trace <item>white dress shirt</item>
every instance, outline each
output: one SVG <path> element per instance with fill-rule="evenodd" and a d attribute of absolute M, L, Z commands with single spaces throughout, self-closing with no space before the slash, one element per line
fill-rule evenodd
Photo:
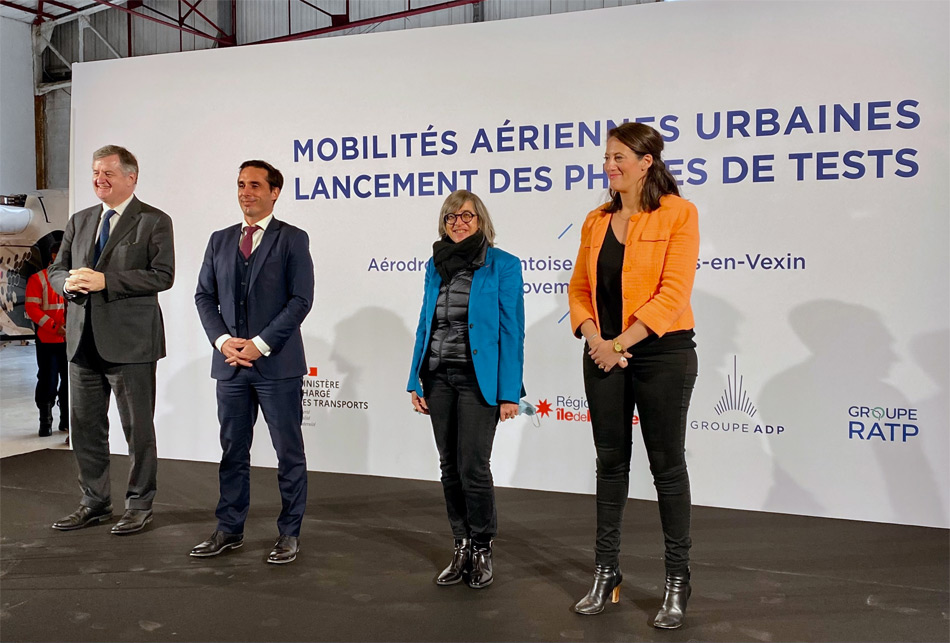
<path fill-rule="evenodd" d="M 115 214 L 112 215 L 109 222 L 110 226 L 110 234 L 114 229 L 123 213 L 134 197 L 134 194 L 128 197 L 125 201 L 114 207 L 111 207 L 104 203 L 103 202 L 96 234 L 97 244 L 105 218 L 105 213 L 109 210 L 114 210 Z"/>

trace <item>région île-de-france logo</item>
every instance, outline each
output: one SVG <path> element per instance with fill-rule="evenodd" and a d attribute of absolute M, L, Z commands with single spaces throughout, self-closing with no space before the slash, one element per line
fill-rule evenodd
<path fill-rule="evenodd" d="M 547 418 L 553 415 L 551 419 L 559 421 L 578 422 L 590 422 L 590 415 L 587 400 L 582 397 L 578 398 L 560 395 L 555 397 L 555 404 L 550 403 L 547 398 L 538 400 L 536 406 L 538 418 Z"/>
<path fill-rule="evenodd" d="M 586 398 L 559 395 L 554 398 L 554 403 L 549 402 L 548 398 L 539 399 L 536 405 L 536 414 L 539 418 L 549 418 L 557 421 L 570 422 L 590 422 L 589 404 Z M 637 425 L 640 417 L 633 415 L 632 425 Z"/>
<path fill-rule="evenodd" d="M 590 422 L 590 414 L 588 408 L 588 404 L 586 398 L 576 398 L 569 396 L 557 395 L 554 404 L 550 403 L 547 398 L 539 400 L 536 406 L 537 410 L 537 414 L 539 418 L 546 418 L 553 414 L 553 419 L 558 421 L 579 422 Z"/>
<path fill-rule="evenodd" d="M 784 426 L 779 424 L 762 424 L 757 422 L 743 421 L 729 421 L 741 415 L 751 420 L 758 414 L 758 410 L 745 386 L 744 376 L 739 373 L 737 356 L 734 357 L 732 374 L 726 376 L 726 385 L 721 396 L 713 408 L 716 414 L 722 420 L 690 420 L 690 429 L 701 431 L 716 432 L 726 434 L 758 434 L 770 436 L 776 436 L 781 434 L 786 430 Z"/>
<path fill-rule="evenodd" d="M 550 414 L 552 408 L 550 403 L 546 400 L 539 400 L 536 407 L 536 412 L 539 416 L 544 417 L 548 417 Z"/>

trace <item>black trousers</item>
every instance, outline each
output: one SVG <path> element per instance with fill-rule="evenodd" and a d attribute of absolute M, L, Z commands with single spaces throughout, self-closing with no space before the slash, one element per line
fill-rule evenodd
<path fill-rule="evenodd" d="M 597 457 L 597 526 L 595 550 L 597 564 L 616 565 L 619 561 L 622 518 L 628 495 L 630 462 L 632 450 L 632 422 L 635 406 L 657 494 L 665 545 L 665 565 L 668 573 L 684 573 L 688 568 L 690 546 L 690 489 L 685 457 L 685 440 L 688 406 L 697 374 L 697 356 L 694 348 L 682 348 L 643 355 L 634 354 L 626 368 L 615 367 L 608 373 L 601 371 L 589 356 L 585 345 L 583 371 Z"/>
<path fill-rule="evenodd" d="M 42 342 L 37 338 L 35 345 L 38 370 L 37 375 L 37 384 L 35 390 L 35 402 L 42 415 L 53 406 L 58 398 L 61 411 L 61 425 L 65 426 L 69 411 L 68 400 L 68 364 L 65 342 L 52 343 Z"/>
<path fill-rule="evenodd" d="M 490 460 L 496 428 L 499 418 L 499 408 L 487 403 L 479 390 L 474 368 L 440 368 L 423 376 L 423 389 L 440 458 L 441 477 L 449 520 L 454 538 L 470 538 L 479 543 L 488 543 L 497 534 L 497 519 Z"/>

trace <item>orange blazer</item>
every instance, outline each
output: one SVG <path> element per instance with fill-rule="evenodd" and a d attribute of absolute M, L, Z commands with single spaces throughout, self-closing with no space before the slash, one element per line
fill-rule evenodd
<path fill-rule="evenodd" d="M 694 322 L 690 301 L 699 252 L 698 212 L 694 204 L 675 195 L 662 196 L 659 209 L 634 215 L 628 223 L 624 254 L 622 282 L 622 322 L 624 331 L 638 319 L 659 337 L 670 331 L 693 329 Z M 598 255 L 610 226 L 611 215 L 604 210 L 608 204 L 604 204 L 588 214 L 582 229 L 580 247 L 568 289 L 571 321 L 575 335 L 580 336 L 580 326 L 586 319 L 592 319 L 600 330 L 596 297 Z"/>

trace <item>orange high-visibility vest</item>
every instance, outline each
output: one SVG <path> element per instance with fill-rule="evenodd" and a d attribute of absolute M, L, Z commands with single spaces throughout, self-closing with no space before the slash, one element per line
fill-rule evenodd
<path fill-rule="evenodd" d="M 46 269 L 30 277 L 27 283 L 25 303 L 25 311 L 27 315 L 37 326 L 36 334 L 39 341 L 46 343 L 61 343 L 65 341 L 65 337 L 59 336 L 56 332 L 58 328 L 65 327 L 65 318 L 66 310 L 65 299 L 52 289 Z"/>

